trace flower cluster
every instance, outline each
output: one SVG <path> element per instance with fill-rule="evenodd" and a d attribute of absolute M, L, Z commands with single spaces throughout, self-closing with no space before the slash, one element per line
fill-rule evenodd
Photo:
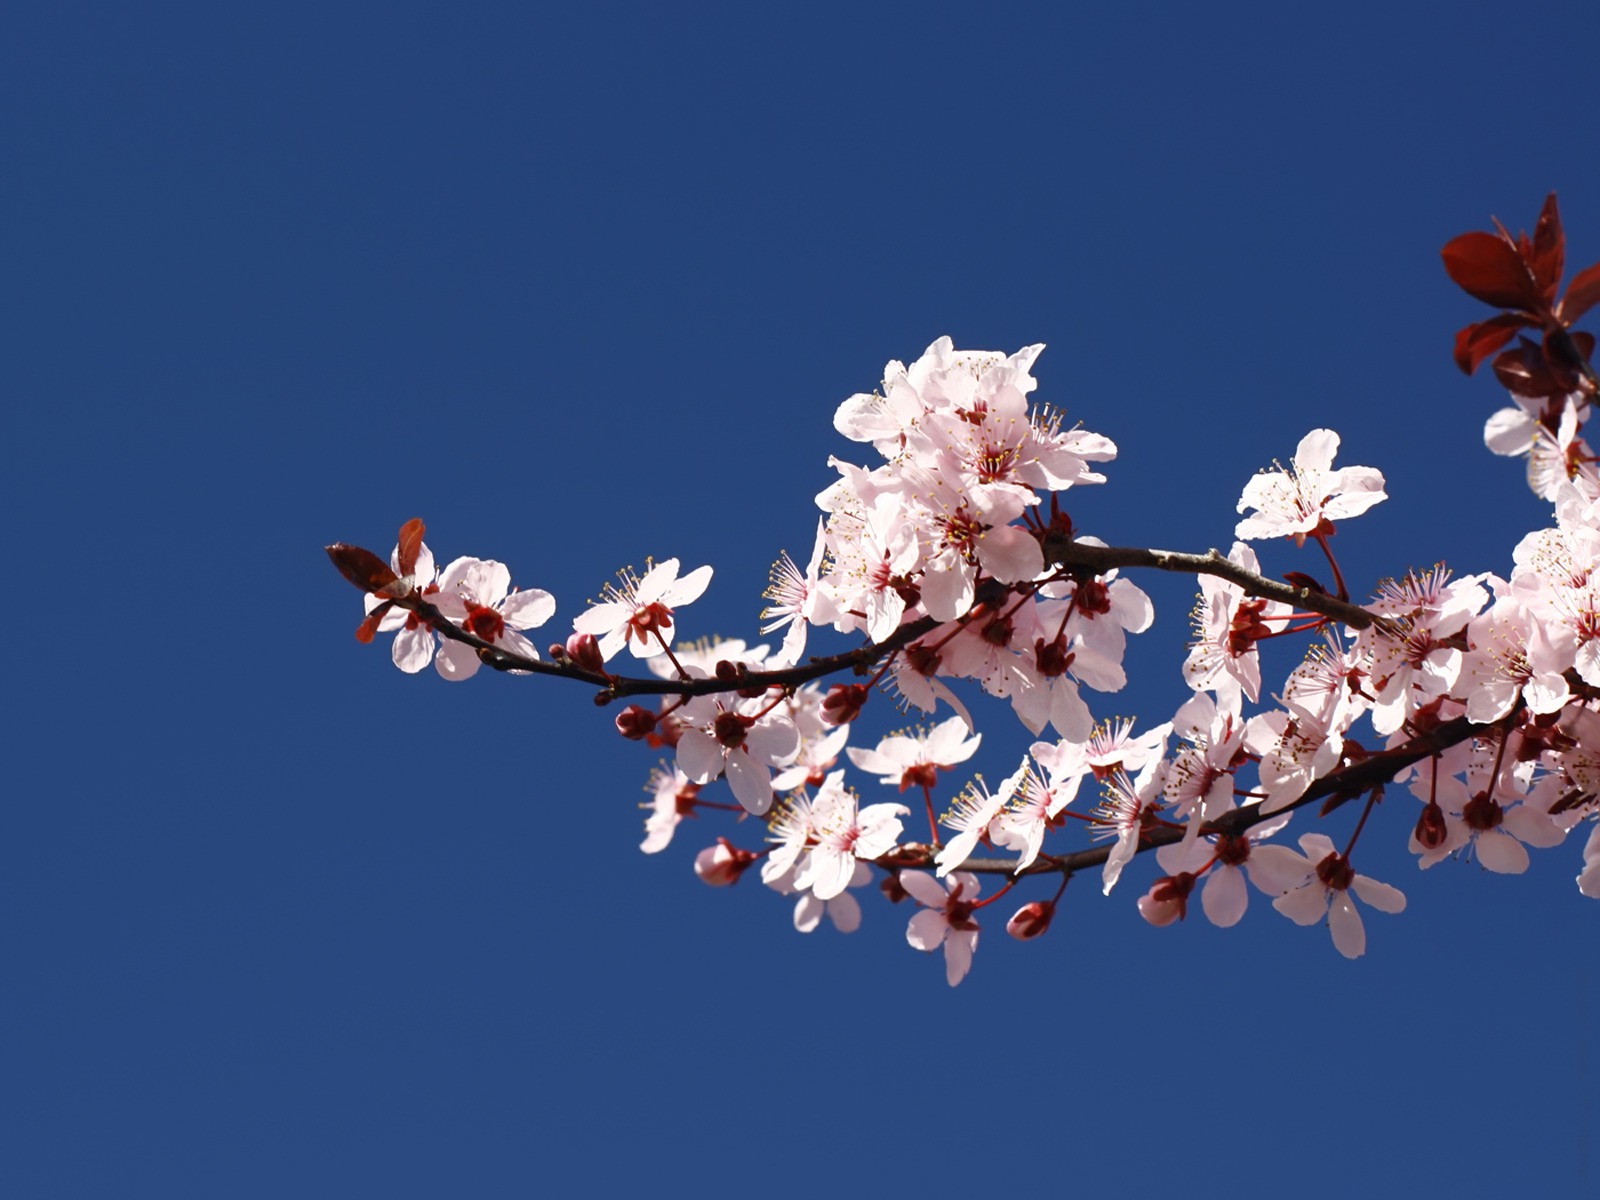
<path fill-rule="evenodd" d="M 842 402 L 834 427 L 877 457 L 866 465 L 831 459 L 836 478 L 816 499 L 823 514 L 805 567 L 784 555 L 773 568 L 762 632 L 783 634 L 777 649 L 734 641 L 679 642 L 680 612 L 710 585 L 711 567 L 681 573 L 676 558 L 622 573 L 542 657 L 524 635 L 556 612 L 548 592 L 512 589 L 509 569 L 497 561 L 460 557 L 438 571 L 418 520 L 406 524 L 387 563 L 354 546 L 329 547 L 336 566 L 367 595 L 361 640 L 389 631 L 397 666 L 463 680 L 479 669 L 556 673 L 593 683 L 603 700 L 653 695 L 616 713 L 617 732 L 664 755 L 647 788 L 644 852 L 666 850 L 684 821 L 711 809 L 760 826 L 751 846 L 720 836 L 693 861 L 702 881 L 727 887 L 754 867 L 764 885 L 795 900 L 794 927 L 856 930 L 863 912 L 852 892 L 878 879 L 888 901 L 913 903 L 905 937 L 915 949 L 943 952 L 951 986 L 969 973 L 987 907 L 1040 880 L 1055 893 L 1025 900 L 1004 923 L 1018 941 L 1046 933 L 1072 876 L 1095 867 L 1108 894 L 1140 852 L 1153 850 L 1161 871 L 1136 902 L 1152 926 L 1180 923 L 1194 894 L 1211 923 L 1232 927 L 1244 918 L 1252 888 L 1298 925 L 1326 924 L 1337 952 L 1353 959 L 1367 948 L 1360 907 L 1398 914 L 1406 897 L 1355 869 L 1360 841 L 1384 785 L 1402 784 L 1420 806 L 1408 842 L 1422 869 L 1456 858 L 1509 874 L 1587 826 L 1577 886 L 1600 898 L 1600 472 L 1581 432 L 1595 390 L 1586 336 L 1567 332 L 1573 317 L 1600 297 L 1595 267 L 1558 303 L 1560 230 L 1551 199 L 1534 240 L 1470 234 L 1447 247 L 1446 265 L 1469 292 L 1509 311 L 1462 332 L 1457 361 L 1473 368 L 1521 328 L 1544 327 L 1545 345 L 1496 360 L 1502 378 L 1562 379 L 1567 388 L 1531 387 L 1489 420 L 1484 440 L 1495 453 L 1526 455 L 1531 488 L 1552 506 L 1552 521 L 1513 549 L 1508 576 L 1416 569 L 1380 584 L 1367 604 L 1354 602 L 1329 542 L 1336 528 L 1386 498 L 1380 471 L 1333 464 L 1341 440 L 1331 429 L 1310 430 L 1289 462 L 1244 484 L 1231 552 L 1197 557 L 1111 547 L 1076 530 L 1062 503 L 1073 486 L 1101 483 L 1116 446 L 1031 402 L 1039 345 L 1010 354 L 959 351 L 944 337 L 910 365 L 889 362 L 880 387 Z M 1095 714 L 1093 704 L 1124 687 L 1127 636 L 1151 627 L 1151 600 L 1121 572 L 1134 566 L 1197 571 L 1201 584 L 1183 676 L 1190 696 L 1153 728 Z M 945 777 L 972 759 L 981 744 L 958 686 L 1002 700 L 1036 741 L 995 788 L 976 775 L 946 794 Z M 863 711 L 881 691 L 941 721 L 848 746 Z M 1341 848 L 1326 832 L 1300 832 L 1297 850 L 1275 839 L 1314 801 L 1357 814 Z M 1273 583 L 1249 541 L 1321 555 L 1331 587 L 1300 569 Z M 1299 665 L 1268 687 L 1261 646 L 1288 637 L 1307 647 Z M 904 799 L 866 805 L 847 780 L 850 767 Z M 817 630 L 843 635 L 853 648 L 802 660 Z M 625 646 L 652 675 L 626 678 L 610 667 Z M 818 680 L 848 669 L 857 678 L 824 691 Z M 981 875 L 1004 879 L 984 896 Z"/>

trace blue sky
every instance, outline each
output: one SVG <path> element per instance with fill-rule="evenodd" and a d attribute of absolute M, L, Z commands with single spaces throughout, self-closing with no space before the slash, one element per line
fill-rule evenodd
<path fill-rule="evenodd" d="M 361 606 L 321 553 L 335 539 L 387 550 L 401 521 L 421 514 L 437 554 L 497 556 L 573 618 L 619 567 L 673 555 L 718 571 L 683 630 L 751 637 L 770 560 L 808 551 L 828 455 L 854 452 L 830 427 L 835 405 L 944 333 L 971 349 L 1045 343 L 1039 395 L 1121 446 L 1108 486 L 1071 497 L 1079 526 L 1115 544 L 1227 545 L 1242 483 L 1318 425 L 1342 432 L 1341 460 L 1384 470 L 1391 500 L 1340 531 L 1337 550 L 1356 591 L 1412 565 L 1498 571 L 1545 511 L 1480 435 L 1503 393 L 1451 365 L 1454 330 L 1485 313 L 1444 277 L 1438 247 L 1495 214 L 1518 229 L 1558 190 L 1574 267 L 1600 259 L 1600 170 L 1588 145 L 1595 16 L 1588 5 L 1545 5 L 1537 22 L 1489 5 L 796 6 L 55 5 L 12 15 L 3 54 L 6 472 L 13 531 L 11 785 L 0 811 L 0 1181 L 13 1196 L 519 1195 L 726 1187 L 782 1195 L 900 1185 L 1196 1189 L 1202 1194 L 1581 1194 L 1600 1180 L 1596 974 L 1600 911 L 1574 889 L 1578 846 L 1545 851 L 1516 879 L 1450 863 L 1421 876 L 1404 848 L 1411 801 L 1395 794 L 1363 837 L 1364 870 L 1409 893 L 1405 915 L 1368 917 L 1369 954 L 1352 964 L 1257 901 L 1239 928 L 1149 929 L 1132 908 L 1155 869 L 1141 860 L 1109 900 L 1080 880 L 1047 938 L 1020 946 L 990 927 L 961 988 L 904 943 L 904 911 L 869 901 L 858 934 L 795 934 L 786 902 L 756 884 L 713 892 L 692 877 L 693 851 L 727 829 L 708 816 L 654 859 L 637 853 L 647 754 L 619 741 L 579 687 L 559 681 L 406 677 L 350 637 Z M 1177 702 L 1192 587 L 1153 580 L 1158 626 L 1133 645 L 1130 688 L 1096 710 L 1164 719 Z M 995 709 L 979 767 L 1003 775 L 1030 738 Z M 1306 566 L 1271 546 L 1268 574 Z"/>

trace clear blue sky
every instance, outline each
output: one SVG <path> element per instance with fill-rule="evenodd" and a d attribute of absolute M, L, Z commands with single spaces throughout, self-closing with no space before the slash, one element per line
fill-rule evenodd
<path fill-rule="evenodd" d="M 1513 465 L 1482 451 L 1481 424 L 1504 396 L 1450 363 L 1453 331 L 1485 314 L 1439 268 L 1438 247 L 1496 213 L 1515 230 L 1559 191 L 1573 267 L 1600 259 L 1600 162 L 1593 152 L 1594 6 L 1288 5 L 547 6 L 50 4 L 12 13 L 1 53 L 5 485 L 11 522 L 9 779 L 0 831 L 0 1193 L 20 1197 L 490 1196 L 708 1191 L 851 1195 L 885 1187 L 1259 1195 L 1579 1195 L 1600 1186 L 1600 906 L 1577 895 L 1578 845 L 1540 852 L 1523 878 L 1450 863 L 1421 876 L 1403 846 L 1415 807 L 1396 793 L 1364 837 L 1365 870 L 1408 891 L 1405 915 L 1368 917 L 1369 954 L 1353 964 L 1255 899 L 1240 927 L 1149 929 L 1132 907 L 1155 867 L 1142 859 L 1108 901 L 1082 880 L 1047 938 L 1018 946 L 991 925 L 961 988 L 904 943 L 905 912 L 869 899 L 860 933 L 794 933 L 787 902 L 749 880 L 729 893 L 698 884 L 690 860 L 722 828 L 708 818 L 655 859 L 637 853 L 647 754 L 618 740 L 578 686 L 484 676 L 462 686 L 402 674 L 350 637 L 361 607 L 320 551 L 336 539 L 387 550 L 401 520 L 423 515 L 435 552 L 500 558 L 574 617 L 618 567 L 672 555 L 718 570 L 685 631 L 750 637 L 771 558 L 808 552 L 828 455 L 855 452 L 830 427 L 836 403 L 942 334 L 987 350 L 1044 341 L 1039 394 L 1121 445 L 1110 485 L 1074 499 L 1079 525 L 1113 543 L 1225 547 L 1242 483 L 1317 425 L 1343 433 L 1341 460 L 1384 470 L 1392 499 L 1341 532 L 1337 548 L 1357 590 L 1414 565 L 1507 571 L 1514 541 L 1544 515 Z M 1098 711 L 1170 715 L 1193 589 L 1152 581 L 1159 625 L 1134 645 L 1132 686 Z M 1003 775 L 1029 739 L 996 710 L 979 767 Z M 1305 565 L 1271 546 L 1268 573 Z"/>

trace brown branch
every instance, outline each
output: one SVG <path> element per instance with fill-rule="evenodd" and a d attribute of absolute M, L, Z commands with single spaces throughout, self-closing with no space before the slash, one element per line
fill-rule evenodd
<path fill-rule="evenodd" d="M 1374 624 L 1377 618 L 1365 609 L 1326 593 L 1269 579 L 1241 567 L 1215 549 L 1199 554 L 1153 549 L 1122 547 L 1102 547 L 1080 542 L 1047 538 L 1045 544 L 1046 560 L 1060 566 L 1087 565 L 1100 574 L 1115 568 L 1138 567 L 1187 574 L 1215 576 L 1236 584 L 1253 596 L 1280 601 L 1329 617 L 1356 629 L 1364 629 Z"/>
<path fill-rule="evenodd" d="M 602 705 L 623 697 L 645 695 L 693 696 L 725 693 L 746 688 L 775 687 L 790 689 L 842 671 L 863 674 L 873 665 L 945 623 L 927 616 L 900 628 L 888 638 L 841 653 L 811 658 L 807 663 L 776 670 L 742 670 L 733 681 L 714 677 L 690 680 L 597 675 L 566 661 L 547 662 L 522 656 L 490 644 L 455 625 L 418 594 L 396 598 L 395 605 L 418 614 L 441 636 L 475 648 L 484 664 L 496 670 L 525 672 L 575 680 L 601 688 L 595 702 Z M 1099 575 L 1116 568 L 1146 568 L 1193 575 L 1212 575 L 1236 584 L 1251 595 L 1281 601 L 1363 630 L 1378 620 L 1366 610 L 1329 594 L 1272 580 L 1240 567 L 1214 549 L 1202 554 L 1128 547 L 1104 547 L 1047 536 L 1043 544 L 1047 561 L 1060 568 L 1089 567 Z M 968 621 L 991 610 L 1013 592 L 1032 588 L 1032 584 L 1007 587 L 989 579 L 979 586 L 977 605 L 958 621 Z"/>

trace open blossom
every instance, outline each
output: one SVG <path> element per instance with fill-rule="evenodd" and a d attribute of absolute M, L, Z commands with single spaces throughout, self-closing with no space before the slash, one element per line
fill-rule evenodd
<path fill-rule="evenodd" d="M 1409 788 L 1425 804 L 1429 839 L 1426 845 L 1414 831 L 1409 846 L 1419 857 L 1419 866 L 1425 869 L 1454 854 L 1472 854 L 1483 868 L 1501 874 L 1522 874 L 1530 864 L 1527 847 L 1546 848 L 1560 844 L 1566 832 L 1549 817 L 1548 808 L 1557 795 L 1549 786 L 1528 792 L 1515 771 L 1502 768 L 1496 776 L 1494 768 L 1499 757 L 1491 746 L 1464 742 L 1445 751 L 1438 759 L 1419 762 Z"/>
<path fill-rule="evenodd" d="M 1461 634 L 1490 595 L 1481 583 L 1489 576 L 1473 575 L 1451 580 L 1449 570 L 1441 566 L 1384 583 L 1369 611 L 1386 619 L 1359 633 L 1356 646 L 1368 656 L 1369 690 L 1374 699 L 1372 722 L 1375 731 L 1387 735 L 1399 729 L 1414 711 L 1454 689 L 1462 665 Z"/>
<path fill-rule="evenodd" d="M 902 871 L 898 877 L 900 887 L 924 907 L 910 919 L 907 931 L 908 944 L 927 953 L 944 947 L 947 981 L 951 987 L 957 986 L 969 971 L 980 930 L 972 916 L 974 902 L 980 890 L 979 877 L 967 872 L 955 872 L 948 877 L 943 888 L 933 877 L 918 871 Z"/>
<path fill-rule="evenodd" d="M 703 785 L 724 772 L 736 799 L 752 815 L 764 815 L 773 803 L 772 768 L 785 762 L 800 749 L 800 735 L 791 718 L 779 711 L 770 711 L 762 698 L 742 702 L 730 696 L 698 697 L 678 711 L 685 724 L 677 745 L 677 765 L 688 778 Z"/>
<path fill-rule="evenodd" d="M 1141 836 L 1153 825 L 1162 809 L 1160 798 L 1165 786 L 1168 764 L 1164 758 L 1152 758 L 1133 779 L 1122 769 L 1116 770 L 1106 781 L 1103 797 L 1095 812 L 1095 821 L 1091 828 L 1091 837 L 1097 840 L 1113 837 L 1117 840 L 1102 868 L 1102 890 L 1108 896 L 1116 884 L 1123 869 L 1136 853 Z"/>
<path fill-rule="evenodd" d="M 672 644 L 673 608 L 692 602 L 702 594 L 712 578 L 712 567 L 702 566 L 679 579 L 679 560 L 671 558 L 652 566 L 641 580 L 629 569 L 618 574 L 619 583 L 605 586 L 603 599 L 573 621 L 574 631 L 599 637 L 601 654 L 607 661 L 626 644 L 635 657 L 648 658 L 661 653 Z"/>
<path fill-rule="evenodd" d="M 1354 872 L 1344 855 L 1338 853 L 1328 836 L 1318 833 L 1306 833 L 1298 841 L 1305 854 L 1303 877 L 1297 885 L 1273 902 L 1273 907 L 1300 925 L 1317 924 L 1326 917 L 1336 949 L 1347 958 L 1359 958 L 1365 950 L 1365 928 L 1350 892 L 1383 912 L 1398 913 L 1404 910 L 1407 900 L 1399 890 Z"/>
<path fill-rule="evenodd" d="M 391 650 L 394 664 L 404 672 L 413 674 L 421 671 L 433 660 L 437 634 L 414 613 L 395 606 L 382 615 L 376 632 L 395 632 Z M 433 554 L 425 542 L 421 541 L 409 581 L 416 594 L 430 600 L 438 592 L 437 571 Z M 401 548 L 398 544 L 391 553 L 390 568 L 399 576 L 405 575 L 401 559 Z M 369 614 L 383 602 L 383 598 L 372 592 L 364 595 L 365 608 Z"/>
<path fill-rule="evenodd" d="M 960 832 L 936 855 L 937 873 L 941 878 L 963 864 L 975 851 L 977 843 L 1016 795 L 1030 768 L 1028 760 L 1024 759 L 1022 766 L 1005 780 L 997 792 L 990 794 L 982 777 L 978 776 L 956 800 L 950 813 L 942 819 L 942 823 Z"/>
<path fill-rule="evenodd" d="M 842 786 L 843 771 L 831 776 L 809 808 L 811 852 L 796 866 L 795 881 L 798 887 L 809 888 L 818 900 L 827 901 L 841 894 L 856 876 L 860 865 L 886 854 L 896 844 L 903 827 L 900 817 L 910 814 L 905 806 L 888 802 L 860 808 L 855 793 Z"/>
<path fill-rule="evenodd" d="M 1288 469 L 1260 473 L 1246 484 L 1236 510 L 1242 514 L 1253 507 L 1256 511 L 1236 525 L 1236 537 L 1248 540 L 1292 536 L 1301 544 L 1307 536 L 1325 530 L 1335 520 L 1354 517 L 1386 498 L 1382 473 L 1371 467 L 1349 467 L 1333 470 L 1331 465 L 1341 439 L 1331 430 L 1317 429 L 1303 437 Z"/>
<path fill-rule="evenodd" d="M 798 932 L 810 933 L 819 927 L 823 916 L 827 916 L 839 932 L 849 934 L 859 928 L 862 915 L 859 902 L 845 889 L 824 900 L 813 891 L 797 888 L 791 878 L 786 885 L 781 882 L 769 884 L 782 893 L 797 891 L 799 895 L 793 915 L 793 924 Z M 866 864 L 858 862 L 846 886 L 852 889 L 864 887 L 873 881 L 873 872 Z"/>
<path fill-rule="evenodd" d="M 831 625 L 839 618 L 829 593 L 820 586 L 820 569 L 828 546 L 824 522 L 819 518 L 813 553 L 803 572 L 785 552 L 772 569 L 769 586 L 765 594 L 772 604 L 763 610 L 761 632 L 766 634 L 788 626 L 777 660 L 783 666 L 797 665 L 804 651 L 808 624 Z"/>
<path fill-rule="evenodd" d="M 646 836 L 640 847 L 644 853 L 651 854 L 659 852 L 669 844 L 677 826 L 684 817 L 692 814 L 700 787 L 675 768 L 668 769 L 664 765 L 653 771 L 645 790 L 651 793 L 652 802 L 640 806 L 648 810 L 645 825 Z"/>
<path fill-rule="evenodd" d="M 1221 701 L 1237 710 L 1241 693 L 1253 702 L 1259 699 L 1261 678 L 1257 642 L 1283 626 L 1293 609 L 1281 602 L 1246 596 L 1241 586 L 1215 576 L 1205 575 L 1200 578 L 1201 599 L 1193 614 L 1195 638 L 1183 667 L 1187 684 L 1196 691 L 1213 691 Z M 1250 572 L 1259 574 L 1259 564 L 1253 549 L 1237 541 L 1227 558 Z"/>
<path fill-rule="evenodd" d="M 1304 880 L 1304 858 L 1286 847 L 1260 844 L 1261 840 L 1280 830 L 1290 820 L 1288 814 L 1250 830 L 1247 835 L 1223 836 L 1171 844 L 1156 851 L 1157 863 L 1174 878 L 1185 874 L 1197 879 L 1203 872 L 1202 907 L 1208 919 L 1217 927 L 1231 927 L 1241 919 L 1247 907 L 1246 876 L 1260 891 L 1277 898 Z M 1154 890 L 1140 901 L 1140 914 L 1158 926 L 1183 917 L 1182 903 L 1188 894 L 1157 896 Z M 1164 908 L 1162 901 L 1178 901 L 1176 909 Z M 1170 914 L 1167 921 L 1154 919 Z"/>
<path fill-rule="evenodd" d="M 555 598 L 540 589 L 510 590 L 510 570 L 501 562 L 465 557 L 454 560 L 441 574 L 435 605 L 446 617 L 461 628 L 496 647 L 528 659 L 538 660 L 538 650 L 518 632 L 541 626 L 555 613 Z M 481 664 L 476 648 L 445 639 L 437 651 L 435 666 L 441 676 L 450 680 L 464 680 L 475 674 Z"/>
<path fill-rule="evenodd" d="M 852 747 L 847 750 L 850 759 L 859 769 L 882 776 L 882 783 L 896 785 L 902 793 L 910 787 L 932 788 L 937 782 L 937 774 L 971 758 L 981 744 L 981 734 L 969 734 L 968 724 L 958 717 L 952 717 L 926 731 L 919 729 L 886 737 L 873 749 Z"/>
<path fill-rule="evenodd" d="M 991 835 L 995 843 L 1018 852 L 1020 856 L 1013 871 L 1020 871 L 1031 865 L 1039 855 L 1046 830 L 1059 823 L 1059 814 L 1075 798 L 1082 778 L 1081 774 L 1063 776 L 1059 784 L 1055 783 L 1056 773 L 1046 768 L 1051 780 L 1042 777 L 1031 759 L 1025 759 L 1010 806 L 991 822 Z M 1034 748 L 1053 760 L 1055 747 L 1040 742 Z"/>

